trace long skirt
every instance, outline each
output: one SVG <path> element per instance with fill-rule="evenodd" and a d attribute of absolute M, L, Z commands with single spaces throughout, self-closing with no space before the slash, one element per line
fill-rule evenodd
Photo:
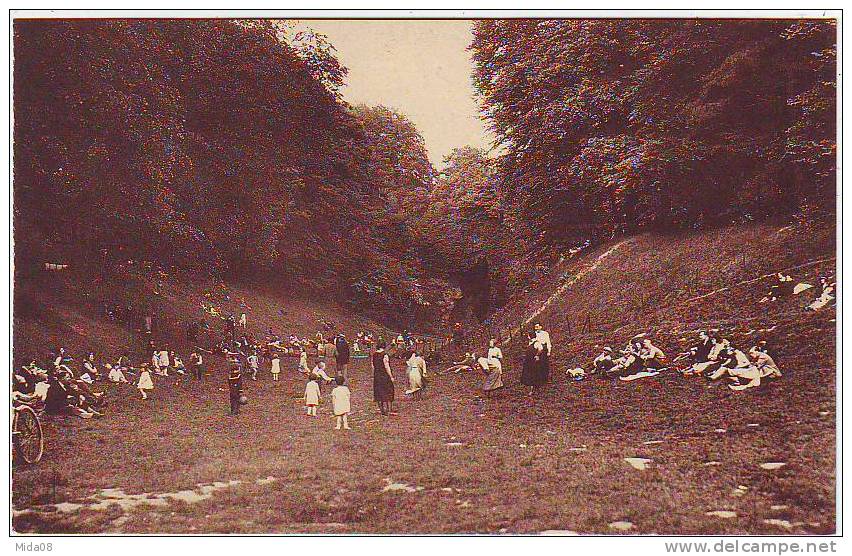
<path fill-rule="evenodd" d="M 490 359 L 488 366 L 488 374 L 483 385 L 483 390 L 486 392 L 493 391 L 503 387 L 502 376 L 502 365 L 500 361 L 495 359 Z"/>
<path fill-rule="evenodd" d="M 374 397 L 374 401 L 379 402 L 392 402 L 394 399 L 394 384 L 383 368 L 375 370 L 373 383 Z"/>
<path fill-rule="evenodd" d="M 528 386 L 541 386 L 547 383 L 548 377 L 548 370 L 543 361 L 543 357 L 539 357 L 537 361 L 534 357 L 528 355 L 524 362 L 521 377 L 521 384 Z"/>
<path fill-rule="evenodd" d="M 423 379 L 420 368 L 412 366 L 408 368 L 409 390 L 406 390 L 406 394 L 412 394 L 423 389 L 424 385 L 423 383 Z"/>

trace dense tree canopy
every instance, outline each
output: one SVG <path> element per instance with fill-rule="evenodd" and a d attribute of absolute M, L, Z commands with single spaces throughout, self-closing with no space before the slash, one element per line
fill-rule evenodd
<path fill-rule="evenodd" d="M 812 197 L 831 200 L 834 185 L 835 27 L 832 21 L 710 20 L 484 20 L 475 22 L 472 51 L 475 62 L 475 81 L 487 117 L 502 149 L 500 177 L 525 217 L 556 241 L 592 238 L 641 227 L 677 227 L 698 225 L 736 214 L 754 217 L 793 210 Z"/>
<path fill-rule="evenodd" d="M 348 108 L 337 93 L 345 74 L 324 37 L 308 32 L 296 33 L 280 22 L 211 20 L 73 20 L 69 21 L 18 21 L 15 25 L 15 234 L 19 269 L 51 259 L 109 266 L 120 259 L 151 260 L 168 269 L 191 269 L 242 278 L 262 273 L 305 293 L 319 293 L 364 304 L 381 313 L 399 313 L 398 308 L 424 303 L 422 265 L 416 264 L 405 227 L 405 204 L 415 190 L 425 197 L 433 175 L 421 138 L 410 122 L 386 109 Z M 365 276 L 379 276 L 376 288 L 363 288 Z M 448 292 L 444 284 L 429 290 L 437 295 Z"/>
<path fill-rule="evenodd" d="M 640 229 L 702 226 L 795 211 L 807 204 L 833 206 L 836 160 L 836 26 L 828 20 L 512 20 L 475 21 L 473 42 L 474 80 L 485 117 L 497 138 L 496 158 L 468 146 L 454 150 L 439 173 L 430 164 L 423 138 L 408 118 L 386 107 L 348 106 L 339 95 L 347 74 L 326 37 L 281 21 L 179 20 L 16 20 L 14 30 L 14 216 L 17 268 L 71 260 L 103 270 L 128 259 L 154 262 L 163 270 L 202 272 L 222 277 L 271 279 L 300 293 L 329 296 L 356 309 L 413 326 L 444 319 L 451 310 L 481 318 L 524 285 L 529 273 L 560 252 L 543 246 L 593 241 Z"/>

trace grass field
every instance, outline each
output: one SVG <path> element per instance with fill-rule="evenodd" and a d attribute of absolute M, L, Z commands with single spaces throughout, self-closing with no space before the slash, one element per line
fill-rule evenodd
<path fill-rule="evenodd" d="M 400 400 L 398 416 L 380 417 L 371 401 L 371 373 L 362 359 L 353 367 L 353 431 L 334 431 L 327 396 L 318 418 L 303 416 L 303 381 L 293 370 L 296 359 L 285 359 L 283 381 L 272 384 L 267 373 L 248 387 L 249 403 L 239 417 L 227 416 L 224 362 L 214 361 L 204 382 L 160 378 L 151 400 L 142 401 L 130 386 L 107 386 L 110 405 L 106 417 L 85 421 L 75 418 L 46 421 L 47 452 L 42 463 L 13 470 L 14 529 L 19 532 L 132 533 L 536 533 L 547 531 L 617 534 L 616 522 L 630 522 L 630 534 L 827 534 L 835 531 L 835 310 L 807 314 L 792 303 L 767 306 L 753 302 L 759 291 L 725 293 L 693 310 L 686 299 L 762 272 L 833 253 L 833 243 L 823 234 L 820 246 L 795 250 L 779 238 L 777 252 L 759 242 L 770 229 L 751 229 L 671 242 L 637 237 L 626 251 L 570 288 L 547 317 L 557 348 L 551 383 L 541 396 L 529 399 L 520 388 L 518 350 L 510 350 L 504 374 L 507 387 L 493 399 L 480 396 L 481 375 L 434 375 L 421 401 Z M 631 383 L 594 379 L 571 383 L 561 371 L 568 365 L 588 365 L 595 344 L 605 339 L 616 347 L 647 322 L 665 351 L 675 353 L 690 340 L 689 323 L 725 319 L 737 344 L 768 335 L 777 351 L 784 378 L 758 390 L 734 393 L 722 385 L 667 374 Z M 598 251 L 554 271 L 533 294 L 495 316 L 496 327 L 517 322 L 559 285 L 562 274 L 590 263 Z M 738 266 L 707 273 L 718 261 L 701 254 L 699 244 L 711 250 L 720 243 L 753 255 Z M 600 310 L 597 328 L 584 334 L 568 329 L 559 313 L 576 318 Z M 696 269 L 682 288 L 676 284 L 683 272 L 667 272 L 664 279 L 650 274 L 665 265 Z M 635 456 L 650 459 L 647 469 L 636 469 L 624 460 Z M 149 503 L 130 502 L 104 489 L 120 489 Z M 398 399 L 403 397 L 403 364 L 396 361 Z M 763 469 L 761 463 L 785 463 L 778 469 Z M 630 291 L 644 301 L 633 306 Z M 734 512 L 724 517 L 707 514 L 716 511 Z M 301 326 L 313 327 L 314 316 Z"/>

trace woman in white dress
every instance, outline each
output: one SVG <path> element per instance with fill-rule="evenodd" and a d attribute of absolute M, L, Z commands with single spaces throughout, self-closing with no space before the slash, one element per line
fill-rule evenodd
<path fill-rule="evenodd" d="M 493 337 L 489 342 L 489 348 L 487 354 L 487 358 L 493 358 L 498 359 L 502 365 L 503 355 L 501 348 L 497 346 L 497 340 Z"/>
<path fill-rule="evenodd" d="M 413 349 L 409 358 L 406 363 L 409 382 L 409 388 L 405 393 L 409 395 L 413 395 L 418 398 L 424 387 L 424 380 L 427 375 L 425 359 L 420 354 L 417 348 Z"/>

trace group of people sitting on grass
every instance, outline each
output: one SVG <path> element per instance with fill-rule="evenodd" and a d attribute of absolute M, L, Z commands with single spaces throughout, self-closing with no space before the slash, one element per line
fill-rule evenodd
<path fill-rule="evenodd" d="M 70 414 L 85 418 L 100 416 L 104 405 L 103 392 L 94 391 L 98 383 L 132 384 L 139 392 L 142 399 L 148 399 L 149 392 L 155 388 L 152 376 L 164 377 L 185 375 L 189 373 L 197 379 L 201 379 L 203 374 L 203 361 L 202 350 L 194 350 L 190 356 L 188 369 L 179 355 L 173 351 L 162 349 L 153 350 L 150 361 L 145 361 L 138 365 L 132 365 L 127 356 L 122 355 L 116 361 L 99 366 L 94 353 L 90 352 L 78 362 L 61 346 L 40 364 L 33 360 L 13 372 L 13 401 L 28 404 L 49 414 Z"/>
<path fill-rule="evenodd" d="M 98 392 L 93 389 L 96 382 L 102 379 L 95 363 L 94 353 L 87 353 L 76 373 L 72 368 L 75 364 L 64 348 L 60 348 L 41 365 L 34 360 L 12 372 L 12 402 L 18 404 L 27 404 L 37 410 L 53 414 L 70 414 L 85 418 L 101 416 L 105 404 L 102 392 Z"/>
<path fill-rule="evenodd" d="M 774 282 L 770 285 L 769 290 L 765 296 L 759 300 L 759 303 L 764 303 L 775 302 L 779 300 L 799 295 L 814 288 L 812 284 L 805 282 L 795 282 L 792 276 L 779 271 L 774 277 Z M 820 277 L 819 295 L 811 302 L 805 306 L 805 310 L 817 311 L 829 305 L 835 298 L 834 293 L 835 283 L 830 281 L 828 277 Z"/>
<path fill-rule="evenodd" d="M 655 375 L 666 369 L 664 361 L 666 357 L 663 351 L 653 343 L 651 339 L 643 333 L 632 338 L 624 348 L 616 352 L 609 346 L 605 346 L 597 357 L 592 361 L 593 373 L 603 377 L 617 377 L 623 380 L 628 381 Z M 578 372 L 573 372 L 571 376 L 580 376 Z"/>
<path fill-rule="evenodd" d="M 677 370 L 684 376 L 703 376 L 710 380 L 728 379 L 731 390 L 742 390 L 760 386 L 762 381 L 781 377 L 780 370 L 770 354 L 765 342 L 759 342 L 746 352 L 735 347 L 728 339 L 721 337 L 718 330 L 700 330 L 696 344 L 687 351 L 677 356 L 667 366 L 665 354 L 644 334 L 632 338 L 626 347 L 616 353 L 607 345 L 592 362 L 593 373 L 601 377 L 617 377 L 622 380 L 629 381 L 658 374 L 684 360 L 689 364 L 684 367 L 680 363 Z M 568 373 L 574 377 L 584 374 L 581 369 L 569 369 Z"/>
<path fill-rule="evenodd" d="M 782 374 L 770 353 L 765 342 L 759 342 L 745 352 L 732 345 L 729 339 L 720 336 L 718 330 L 703 331 L 699 332 L 699 342 L 684 355 L 690 360 L 691 365 L 680 371 L 686 376 L 703 376 L 710 380 L 728 379 L 731 390 L 743 390 L 760 386 L 762 381 L 780 378 Z"/>

